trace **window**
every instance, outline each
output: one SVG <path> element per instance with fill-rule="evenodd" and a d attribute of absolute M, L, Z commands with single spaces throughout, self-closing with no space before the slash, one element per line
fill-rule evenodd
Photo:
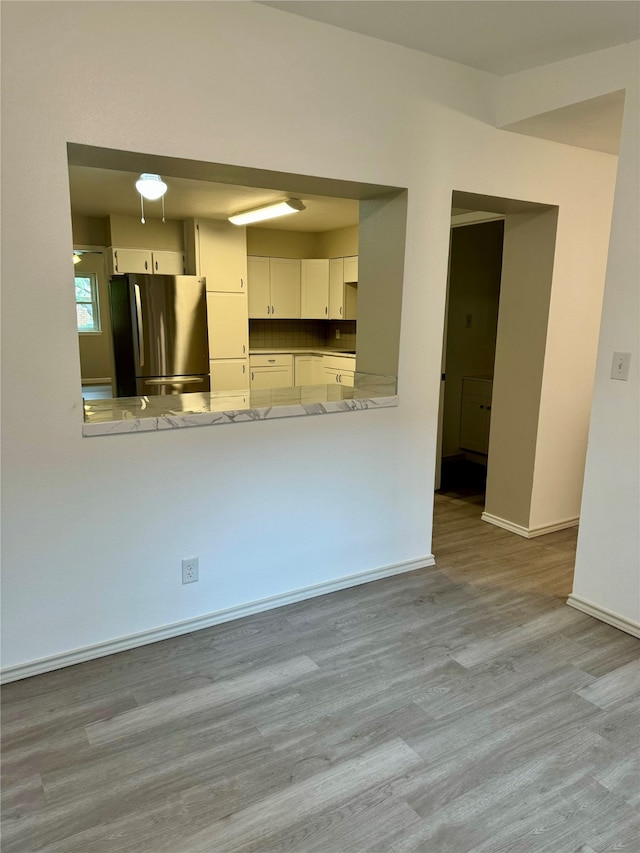
<path fill-rule="evenodd" d="M 77 328 L 79 332 L 101 332 L 98 295 L 97 278 L 95 273 L 75 274 L 75 285 L 77 320 Z"/>

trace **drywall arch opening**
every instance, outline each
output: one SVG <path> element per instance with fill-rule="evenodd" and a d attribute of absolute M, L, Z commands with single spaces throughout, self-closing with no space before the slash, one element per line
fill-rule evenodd
<path fill-rule="evenodd" d="M 358 234 L 359 274 L 357 306 L 357 372 L 397 378 L 398 369 L 408 192 L 405 188 L 216 163 L 67 143 L 68 166 L 77 169 L 101 170 L 105 188 L 109 185 L 110 175 L 121 177 L 147 172 L 156 173 L 195 196 L 195 186 L 220 186 L 221 206 L 184 215 L 170 214 L 170 193 L 167 193 L 167 220 L 175 219 L 162 227 L 148 215 L 143 230 L 155 225 L 168 231 L 169 225 L 177 226 L 182 236 L 182 220 L 188 216 L 224 220 L 237 209 L 224 210 L 224 206 L 234 194 L 247 200 L 252 192 L 253 202 L 245 201 L 244 207 L 252 207 L 291 196 L 306 200 L 308 208 L 315 201 L 333 202 L 351 200 Z M 131 198 L 139 202 L 131 179 Z M 71 208 L 74 213 L 74 195 L 71 191 Z M 190 249 L 182 243 L 188 258 Z M 292 221 L 291 231 L 297 230 Z"/>
<path fill-rule="evenodd" d="M 559 210 L 557 206 L 455 191 L 451 200 L 459 221 L 466 218 L 465 227 L 473 227 L 471 211 L 485 211 L 483 219 L 504 218 L 504 235 L 487 460 L 487 472 L 484 520 L 528 538 L 578 524 L 598 329 L 593 317 L 599 317 L 602 292 L 597 287 L 584 294 L 573 315 L 567 314 L 565 291 L 575 284 L 555 270 Z M 570 375 L 560 396 L 555 377 L 568 370 Z M 593 318 L 577 335 L 576 313 Z M 563 347 L 548 346 L 550 334 L 554 341 L 563 338 Z M 575 349 L 567 361 L 566 347 Z M 555 461 L 550 477 L 550 459 Z"/>

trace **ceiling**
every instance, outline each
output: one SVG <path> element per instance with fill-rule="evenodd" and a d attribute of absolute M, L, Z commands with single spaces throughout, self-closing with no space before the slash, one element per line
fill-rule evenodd
<path fill-rule="evenodd" d="M 280 3 L 267 0 L 262 4 L 304 17 L 417 50 L 501 76 L 640 39 L 640 3 L 630 0 L 342 0 L 335 2 L 308 0 L 286 0 Z"/>
<path fill-rule="evenodd" d="M 640 2 L 636 0 L 461 0 L 317 0 L 269 2 L 263 5 L 408 47 L 495 74 L 502 75 L 639 39 L 640 35 Z M 221 184 L 210 178 L 166 177 L 168 170 L 161 168 L 170 187 L 164 199 L 167 219 L 182 219 L 193 216 L 224 218 L 234 213 L 291 196 L 301 198 L 307 207 L 303 212 L 255 226 L 275 229 L 320 232 L 358 224 L 358 201 L 354 198 L 338 198 L 289 189 L 259 188 L 232 183 L 226 177 Z M 625 93 L 617 92 L 520 121 L 505 128 L 516 132 L 615 154 L 618 150 Z M 140 215 L 140 199 L 133 185 L 140 172 L 97 167 L 80 160 L 69 166 L 72 213 L 100 217 L 110 214 Z M 148 203 L 144 209 L 148 216 L 160 216 L 160 203 Z"/>
<path fill-rule="evenodd" d="M 164 178 L 169 188 L 165 196 L 166 219 L 177 220 L 193 217 L 224 219 L 232 214 L 287 198 L 289 193 L 273 190 L 177 177 L 167 177 L 166 172 Z M 140 197 L 134 186 L 141 173 L 76 165 L 69 165 L 72 214 L 103 217 L 109 214 L 140 216 Z M 298 194 L 307 208 L 299 213 L 251 226 L 287 230 L 321 232 L 358 224 L 359 204 L 357 199 L 346 199 L 308 194 Z M 158 219 L 161 215 L 161 202 L 145 202 L 145 216 Z"/>

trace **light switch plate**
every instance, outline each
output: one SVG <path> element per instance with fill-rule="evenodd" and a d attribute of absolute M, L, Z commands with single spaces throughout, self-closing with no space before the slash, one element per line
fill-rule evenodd
<path fill-rule="evenodd" d="M 611 375 L 612 379 L 627 381 L 629 374 L 631 354 L 622 352 L 614 352 L 613 357 Z"/>

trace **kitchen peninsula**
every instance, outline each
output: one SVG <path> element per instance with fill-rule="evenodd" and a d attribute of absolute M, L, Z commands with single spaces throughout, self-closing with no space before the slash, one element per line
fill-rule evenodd
<path fill-rule="evenodd" d="M 398 405 L 396 378 L 356 373 L 353 387 L 337 383 L 330 385 L 295 386 L 231 392 L 206 392 L 159 396 L 88 400 L 84 402 L 83 436 L 92 436 L 164 430 L 272 419 L 284 418 L 393 407 Z"/>

